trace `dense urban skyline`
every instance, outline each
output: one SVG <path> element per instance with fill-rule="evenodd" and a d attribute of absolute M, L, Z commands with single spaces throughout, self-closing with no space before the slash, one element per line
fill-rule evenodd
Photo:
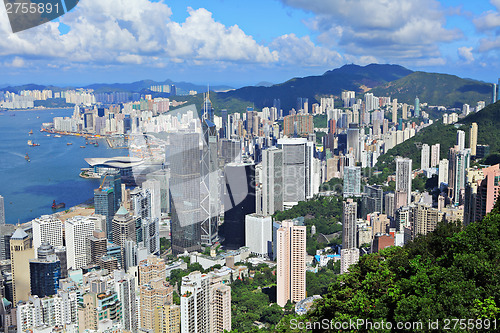
<path fill-rule="evenodd" d="M 323 1 L 284 0 L 240 2 L 235 6 L 230 6 L 224 1 L 163 1 L 143 0 L 135 1 L 111 0 L 104 3 L 94 0 L 81 0 L 77 7 L 57 20 L 16 34 L 12 33 L 4 7 L 0 5 L 0 74 L 2 78 L 0 85 L 34 83 L 67 85 L 80 85 L 101 82 L 129 82 L 142 79 L 189 81 L 196 83 L 228 84 L 233 86 L 252 85 L 262 81 L 278 83 L 296 76 L 319 75 L 325 71 L 345 64 L 396 63 L 414 70 L 434 71 L 496 82 L 498 51 L 500 44 L 498 37 L 500 0 L 475 2 L 442 0 L 368 1 L 360 0 L 347 4 L 339 0 Z"/>

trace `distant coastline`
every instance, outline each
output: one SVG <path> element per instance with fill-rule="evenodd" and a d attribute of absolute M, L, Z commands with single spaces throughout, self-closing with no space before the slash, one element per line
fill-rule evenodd
<path fill-rule="evenodd" d="M 43 107 L 39 107 L 37 108 L 19 109 L 0 109 L 0 112 L 15 112 L 34 111 L 55 110 L 68 109 L 74 109 L 74 107 L 53 107 L 47 108 Z"/>

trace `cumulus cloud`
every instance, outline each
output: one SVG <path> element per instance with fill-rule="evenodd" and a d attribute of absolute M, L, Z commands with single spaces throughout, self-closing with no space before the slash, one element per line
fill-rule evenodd
<path fill-rule="evenodd" d="M 463 47 L 458 48 L 458 53 L 459 57 L 469 63 L 473 62 L 475 60 L 473 55 L 472 53 L 473 47 L 467 47 L 463 46 Z"/>
<path fill-rule="evenodd" d="M 280 62 L 287 64 L 300 64 L 304 66 L 335 66 L 340 64 L 342 60 L 342 56 L 337 52 L 314 44 L 311 40 L 309 36 L 299 38 L 294 34 L 287 34 L 274 39 L 270 45 L 270 48 L 279 51 Z"/>
<path fill-rule="evenodd" d="M 277 61 L 278 57 L 277 52 L 271 52 L 268 47 L 258 44 L 252 37 L 246 34 L 236 25 L 228 27 L 214 20 L 210 12 L 204 9 L 189 9 L 189 16 L 183 24 L 171 21 L 172 10 L 163 1 L 153 2 L 146 0 L 82 0 L 75 9 L 60 18 L 61 23 L 70 27 L 70 32 L 61 35 L 58 22 L 51 22 L 32 29 L 15 34 L 11 32 L 5 12 L 0 13 L 0 38 L 0 56 L 25 55 L 40 59 L 59 59 L 66 62 L 82 62 L 138 64 L 164 65 L 165 61 L 179 62 L 193 60 L 209 60 L 266 63 Z"/>
<path fill-rule="evenodd" d="M 14 57 L 14 59 L 13 60 L 9 62 L 5 62 L 3 65 L 7 67 L 21 68 L 25 66 L 26 65 L 25 60 L 19 57 Z"/>
<path fill-rule="evenodd" d="M 373 0 L 369 1 L 359 0 L 280 0 L 286 5 L 312 12 L 316 15 L 308 25 L 319 32 L 318 40 L 325 45 L 341 47 L 346 53 L 354 56 L 362 54 L 387 61 L 409 62 L 427 58 L 440 56 L 438 44 L 444 42 L 451 42 L 461 37 L 462 33 L 458 30 L 452 30 L 445 28 L 446 19 L 442 8 L 436 0 Z"/>

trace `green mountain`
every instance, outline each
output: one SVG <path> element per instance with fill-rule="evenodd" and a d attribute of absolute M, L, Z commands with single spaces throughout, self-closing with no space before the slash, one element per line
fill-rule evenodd
<path fill-rule="evenodd" d="M 491 84 L 470 79 L 464 79 L 453 75 L 421 72 L 414 72 L 404 77 L 399 79 L 374 88 L 370 91 L 376 96 L 390 96 L 398 99 L 399 102 L 413 104 L 416 96 L 418 96 L 421 102 L 425 102 L 431 105 L 443 105 L 449 107 L 461 107 L 465 103 L 474 106 L 480 101 L 484 101 L 488 103 L 491 99 L 492 86 Z"/>
<path fill-rule="evenodd" d="M 393 325 L 392 330 L 384 326 L 384 330 L 368 329 L 364 325 L 356 327 L 348 326 L 341 330 L 336 326 L 328 326 L 313 331 L 322 332 L 397 332 L 401 331 L 416 332 L 432 331 L 429 327 L 429 322 L 438 322 L 438 328 L 432 327 L 437 332 L 446 331 L 445 325 L 453 329 L 453 319 L 465 319 L 461 322 L 474 322 L 474 327 L 450 330 L 454 332 L 479 331 L 498 331 L 492 321 L 500 315 L 500 211 L 497 203 L 494 210 L 480 222 L 471 224 L 462 230 L 460 225 L 449 223 L 440 223 L 434 232 L 421 236 L 402 247 L 391 247 L 374 254 L 362 256 L 357 264 L 351 267 L 349 273 L 342 275 L 330 285 L 328 291 L 318 303 L 313 311 L 305 317 L 298 318 L 299 321 L 338 323 L 361 320 L 373 323 L 389 322 Z M 412 326 L 405 330 L 396 330 L 397 322 L 408 322 L 411 326 L 420 323 L 424 326 Z M 291 325 L 282 321 L 283 329 L 277 332 L 291 332 L 284 327 Z M 484 325 L 477 329 L 476 323 Z M 307 330 L 293 330 L 298 333 Z"/>
<path fill-rule="evenodd" d="M 317 103 L 322 96 L 335 96 L 339 97 L 343 90 L 351 90 L 361 93 L 365 90 L 406 76 L 412 72 L 412 71 L 398 65 L 386 65 L 372 64 L 367 66 L 349 65 L 345 65 L 340 68 L 325 72 L 322 76 L 311 76 L 300 78 L 294 78 L 283 83 L 270 86 L 271 87 L 254 86 L 250 86 L 237 89 L 220 94 L 222 99 L 233 98 L 252 103 L 258 108 L 273 106 L 274 99 L 280 99 L 282 109 L 286 112 L 292 108 L 297 108 L 297 97 L 303 97 L 308 98 L 310 107 L 313 103 Z"/>
<path fill-rule="evenodd" d="M 441 158 L 447 158 L 449 148 L 453 147 L 456 143 L 457 130 L 464 130 L 466 137 L 466 147 L 469 147 L 469 130 L 472 123 L 478 123 L 478 144 L 490 144 L 490 154 L 500 153 L 500 136 L 494 135 L 500 127 L 500 103 L 497 102 L 486 107 L 479 112 L 471 114 L 453 125 L 445 125 L 439 121 L 423 129 L 413 137 L 398 145 L 391 149 L 385 154 L 379 157 L 376 168 L 384 173 L 378 179 L 372 178 L 372 182 L 380 181 L 389 174 L 395 172 L 395 168 L 394 157 L 399 156 L 411 158 L 413 162 L 413 168 L 416 169 L 420 167 L 421 153 L 420 146 L 425 143 L 429 145 L 440 143 L 440 154 Z"/>

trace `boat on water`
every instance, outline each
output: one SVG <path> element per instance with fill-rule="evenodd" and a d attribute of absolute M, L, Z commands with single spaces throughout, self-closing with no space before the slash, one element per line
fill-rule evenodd
<path fill-rule="evenodd" d="M 35 141 L 30 140 L 29 139 L 27 143 L 28 145 L 33 147 L 34 146 L 40 146 L 40 144 L 33 142 Z"/>
<path fill-rule="evenodd" d="M 99 146 L 98 142 L 96 142 L 92 145 L 94 145 L 94 147 L 98 147 Z"/>
<path fill-rule="evenodd" d="M 54 210 L 62 208 L 65 208 L 65 203 L 59 203 L 58 205 L 54 199 L 51 207 Z"/>
<path fill-rule="evenodd" d="M 54 135 L 54 137 L 59 138 L 63 137 L 60 135 Z"/>
<path fill-rule="evenodd" d="M 48 137 L 52 136 L 50 134 L 46 134 L 47 138 Z"/>
<path fill-rule="evenodd" d="M 80 146 L 80 148 L 86 148 L 86 146 Z"/>
<path fill-rule="evenodd" d="M 69 142 L 67 143 L 68 147 L 69 145 L 73 145 L 73 143 Z"/>
<path fill-rule="evenodd" d="M 29 133 L 29 135 L 32 135 L 33 134 L 33 130 L 30 130 Z"/>
<path fill-rule="evenodd" d="M 30 162 L 30 158 L 28 154 L 29 153 L 26 153 L 25 158 L 26 161 L 29 162 Z"/>

